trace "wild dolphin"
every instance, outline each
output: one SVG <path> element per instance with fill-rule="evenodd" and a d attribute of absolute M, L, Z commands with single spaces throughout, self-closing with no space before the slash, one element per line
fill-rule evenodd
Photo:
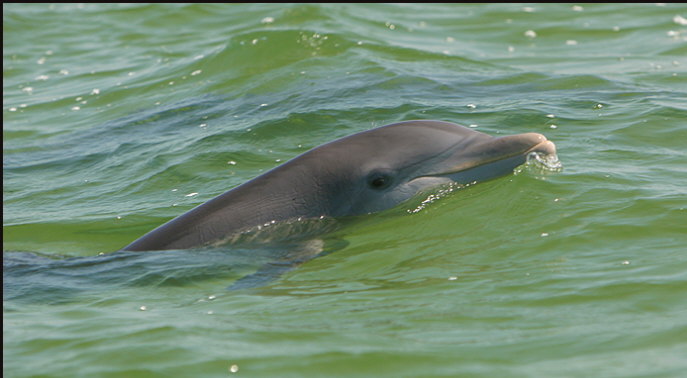
<path fill-rule="evenodd" d="M 141 251 L 193 248 L 215 243 L 260 225 L 288 220 L 365 214 L 385 210 L 413 197 L 421 191 L 452 182 L 466 184 L 506 175 L 525 162 L 529 154 L 555 155 L 555 145 L 541 134 L 533 133 L 494 137 L 450 122 L 423 120 L 401 122 L 365 131 L 316 147 L 269 171 L 201 205 L 147 233 L 127 246 L 122 250 Z"/>

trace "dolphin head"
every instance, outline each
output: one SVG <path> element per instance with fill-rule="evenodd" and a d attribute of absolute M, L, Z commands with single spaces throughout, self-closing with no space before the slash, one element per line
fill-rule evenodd
<path fill-rule="evenodd" d="M 402 122 L 355 134 L 318 147 L 301 156 L 301 159 L 310 160 L 315 170 L 310 172 L 315 181 L 314 185 L 322 203 L 326 203 L 325 215 L 333 216 L 356 215 L 376 212 L 391 208 L 413 197 L 421 192 L 452 183 L 467 185 L 512 173 L 515 168 L 526 162 L 528 155 L 535 153 L 555 157 L 555 145 L 539 133 L 529 133 L 499 137 L 495 137 L 448 122 L 422 120 Z"/>

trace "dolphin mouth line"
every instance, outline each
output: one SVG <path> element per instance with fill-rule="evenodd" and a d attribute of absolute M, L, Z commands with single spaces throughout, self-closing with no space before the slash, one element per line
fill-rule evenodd
<path fill-rule="evenodd" d="M 538 143 L 511 153 L 497 156 L 487 160 L 477 160 L 456 166 L 447 171 L 424 175 L 422 177 L 446 177 L 459 184 L 469 184 L 483 181 L 509 174 L 514 172 L 516 168 L 531 161 L 540 165 L 544 168 L 552 171 L 559 170 L 561 166 L 556 153 L 556 147 L 553 143 L 540 134 Z"/>
<path fill-rule="evenodd" d="M 448 176 L 491 165 L 504 163 L 511 160 L 519 160 L 516 158 L 522 158 L 522 162 L 513 166 L 513 169 L 529 160 L 530 155 L 545 156 L 549 159 L 545 159 L 557 162 L 556 149 L 554 143 L 548 140 L 542 135 L 543 140 L 535 145 L 519 151 L 508 154 L 495 157 L 491 159 L 466 163 L 447 171 L 434 174 L 427 176 Z M 544 158 L 539 158 L 538 161 L 544 160 Z"/>

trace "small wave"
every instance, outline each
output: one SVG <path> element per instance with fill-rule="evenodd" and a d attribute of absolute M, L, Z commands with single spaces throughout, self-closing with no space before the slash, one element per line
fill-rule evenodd
<path fill-rule="evenodd" d="M 555 172 L 559 172 L 562 170 L 563 166 L 557 155 L 558 154 L 545 154 L 537 152 L 533 152 L 527 155 L 525 166 L 535 167 L 546 171 Z"/>

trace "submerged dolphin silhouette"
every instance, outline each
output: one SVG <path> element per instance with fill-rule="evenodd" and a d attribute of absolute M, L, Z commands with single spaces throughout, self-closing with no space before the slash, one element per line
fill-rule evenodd
<path fill-rule="evenodd" d="M 354 134 L 317 147 L 179 216 L 147 233 L 127 246 L 122 250 L 139 251 L 194 248 L 218 242 L 262 224 L 299 219 L 356 215 L 376 212 L 390 208 L 414 196 L 421 191 L 448 183 L 469 184 L 508 174 L 525 162 L 529 154 L 555 155 L 555 145 L 539 133 L 529 133 L 499 137 L 493 137 L 450 122 L 419 120 L 401 122 Z"/>

